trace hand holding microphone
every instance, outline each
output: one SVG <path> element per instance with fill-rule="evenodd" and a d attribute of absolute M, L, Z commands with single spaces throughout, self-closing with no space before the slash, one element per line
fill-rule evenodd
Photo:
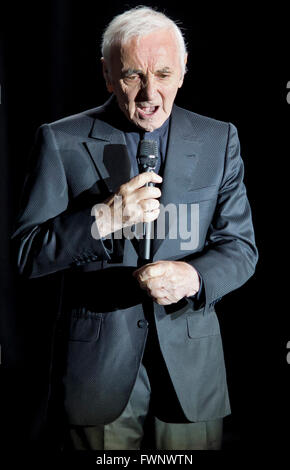
<path fill-rule="evenodd" d="M 96 208 L 95 213 L 97 227 L 100 237 L 104 237 L 120 229 L 144 222 L 144 225 L 152 223 L 158 216 L 160 211 L 158 198 L 162 195 L 159 188 L 154 187 L 154 183 L 162 183 L 162 178 L 152 170 L 156 167 L 156 160 L 148 156 L 152 154 L 152 148 L 140 143 L 140 150 L 138 155 L 143 158 L 148 158 L 148 166 L 145 160 L 140 163 L 140 174 L 131 179 L 130 181 L 121 185 L 115 194 L 114 194 Z M 104 210 L 104 205 L 108 209 Z M 144 143 L 149 141 L 140 141 Z M 152 164 L 154 160 L 154 167 Z"/>

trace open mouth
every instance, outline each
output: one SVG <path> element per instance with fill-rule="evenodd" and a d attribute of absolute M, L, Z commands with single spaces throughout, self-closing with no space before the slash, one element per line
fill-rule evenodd
<path fill-rule="evenodd" d="M 144 117 L 144 118 L 153 116 L 158 111 L 159 107 L 160 106 L 147 106 L 137 105 L 137 109 L 140 116 L 140 117 Z"/>

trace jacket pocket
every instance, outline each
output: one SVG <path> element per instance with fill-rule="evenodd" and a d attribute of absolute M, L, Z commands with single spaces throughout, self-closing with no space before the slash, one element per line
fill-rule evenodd
<path fill-rule="evenodd" d="M 99 337 L 101 326 L 102 318 L 101 314 L 88 311 L 85 311 L 85 313 L 76 312 L 72 312 L 72 316 L 70 322 L 69 340 L 74 341 L 89 342 L 96 341 Z"/>
<path fill-rule="evenodd" d="M 187 192 L 183 193 L 184 201 L 187 202 L 200 202 L 213 199 L 217 199 L 218 195 L 218 189 L 219 189 L 217 185 L 211 185 L 213 186 L 209 186 L 201 188 L 194 189 L 194 188 L 189 189 Z"/>
<path fill-rule="evenodd" d="M 204 315 L 202 309 L 199 314 L 199 311 L 192 313 L 187 316 L 187 326 L 188 336 L 191 338 L 199 338 L 212 336 L 220 334 L 220 329 L 218 319 L 216 314 L 213 310 L 211 313 Z"/>

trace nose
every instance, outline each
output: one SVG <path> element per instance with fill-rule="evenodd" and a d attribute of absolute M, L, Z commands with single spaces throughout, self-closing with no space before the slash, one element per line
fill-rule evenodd
<path fill-rule="evenodd" d="M 140 91 L 142 98 L 145 101 L 153 101 L 156 95 L 156 84 L 154 78 L 155 77 L 148 76 L 144 82 L 142 83 L 142 87 Z"/>

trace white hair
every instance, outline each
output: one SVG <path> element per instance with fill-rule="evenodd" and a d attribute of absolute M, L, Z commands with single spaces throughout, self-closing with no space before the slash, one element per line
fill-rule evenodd
<path fill-rule="evenodd" d="M 102 39 L 102 55 L 107 63 L 109 63 L 110 57 L 110 51 L 112 46 L 125 44 L 130 38 L 144 36 L 154 31 L 161 29 L 171 29 L 175 34 L 180 52 L 180 58 L 181 68 L 183 75 L 186 71 L 186 68 L 184 60 L 186 56 L 187 52 L 185 41 L 181 30 L 176 23 L 164 14 L 149 7 L 142 6 L 138 6 L 114 17 L 105 30 Z"/>

